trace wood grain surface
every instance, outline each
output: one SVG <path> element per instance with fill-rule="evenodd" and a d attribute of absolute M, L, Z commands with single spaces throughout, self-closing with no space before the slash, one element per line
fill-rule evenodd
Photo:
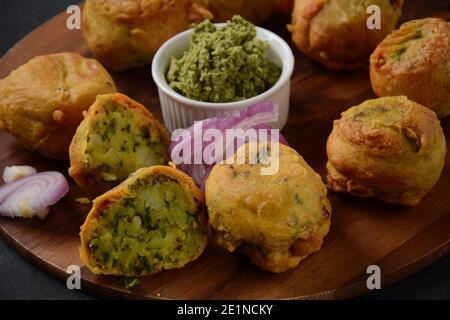
<path fill-rule="evenodd" d="M 211 245 L 199 259 L 180 270 L 173 270 L 141 279 L 140 284 L 127 291 L 115 277 L 95 276 L 82 266 L 82 289 L 104 297 L 192 299 L 268 299 L 349 298 L 366 292 L 366 268 L 373 263 L 381 267 L 383 287 L 419 270 L 450 251 L 450 155 L 448 154 L 441 178 L 432 191 L 414 209 L 341 195 L 329 194 L 333 209 L 332 226 L 321 251 L 310 256 L 296 268 L 282 274 L 265 273 L 249 263 L 245 257 L 228 253 Z M 319 66 L 302 55 L 293 47 L 296 57 L 295 73 L 292 80 L 291 108 L 289 121 L 283 132 L 291 144 L 315 170 L 325 177 L 325 144 L 334 120 L 346 109 L 375 96 L 371 90 L 367 68 L 355 71 L 333 72 Z M 30 260 L 64 282 L 67 277 L 66 268 L 70 265 L 81 265 L 79 258 L 79 228 L 90 208 L 76 203 L 75 199 L 84 196 L 72 180 L 69 195 L 53 207 L 46 221 L 0 218 L 0 231 L 4 240 Z M 75 51 L 87 56 L 91 55 L 79 31 L 69 31 L 65 26 L 66 15 L 63 13 L 44 24 L 12 48 L 0 61 L 0 78 L 6 77 L 10 71 L 37 55 L 66 51 Z M 156 88 L 151 78 L 150 66 L 121 73 L 112 73 L 119 90 L 147 106 L 156 116 L 161 117 Z M 68 163 L 49 160 L 16 145 L 13 136 L 0 132 L 0 172 L 7 165 L 26 164 L 34 166 L 39 170 L 57 170 L 67 175 Z M 407 0 L 402 20 L 431 16 L 438 16 L 450 20 L 446 1 Z M 265 27 L 290 40 L 285 27 L 287 21 L 274 17 Z M 450 116 L 441 122 L 447 139 L 450 142 Z"/>

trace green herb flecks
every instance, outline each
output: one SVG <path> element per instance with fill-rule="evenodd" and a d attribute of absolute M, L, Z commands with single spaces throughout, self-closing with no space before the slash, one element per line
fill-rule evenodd
<path fill-rule="evenodd" d="M 135 277 L 122 277 L 120 280 L 121 284 L 127 289 L 130 289 L 134 287 L 138 284 L 139 284 L 139 279 Z"/>

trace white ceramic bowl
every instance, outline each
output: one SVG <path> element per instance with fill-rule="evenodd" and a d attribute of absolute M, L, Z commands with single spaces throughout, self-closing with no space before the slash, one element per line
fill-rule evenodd
<path fill-rule="evenodd" d="M 279 120 L 270 124 L 273 128 L 282 129 L 286 123 L 289 111 L 290 89 L 290 79 L 292 75 L 294 67 L 294 57 L 292 51 L 287 43 L 277 35 L 272 32 L 257 26 L 257 38 L 270 42 L 271 47 L 268 58 L 282 67 L 282 72 L 280 78 L 274 86 L 265 92 L 252 98 L 240 101 L 227 103 L 214 103 L 197 101 L 187 98 L 176 92 L 169 86 L 166 80 L 166 73 L 172 56 L 179 58 L 190 46 L 193 29 L 188 30 L 173 37 L 163 44 L 158 51 L 155 56 L 152 63 L 152 76 L 158 88 L 159 95 L 164 121 L 168 130 L 172 131 L 179 128 L 185 128 L 192 125 L 196 121 L 208 118 L 229 115 L 262 101 L 272 101 L 279 106 Z M 226 24 L 222 23 L 215 24 L 218 28 L 222 28 Z"/>

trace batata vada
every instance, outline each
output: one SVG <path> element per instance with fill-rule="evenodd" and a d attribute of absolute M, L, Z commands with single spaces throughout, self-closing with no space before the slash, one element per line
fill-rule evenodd
<path fill-rule="evenodd" d="M 78 128 L 70 146 L 70 158 L 71 166 L 68 173 L 84 191 L 91 195 L 98 195 L 110 189 L 125 180 L 130 174 L 143 167 L 167 164 L 168 160 L 168 146 L 170 139 L 168 132 L 153 116 L 145 107 L 128 97 L 118 93 L 98 96 L 95 102 L 90 108 L 84 119 Z"/>
<path fill-rule="evenodd" d="M 370 75 L 373 90 L 379 96 L 386 96 L 405 95 L 410 99 L 430 108 L 441 118 L 450 114 L 450 24 L 441 18 L 427 18 L 403 23 L 400 28 L 389 35 L 378 46 L 371 57 Z"/>
<path fill-rule="evenodd" d="M 94 200 L 93 206 L 81 228 L 81 260 L 93 273 L 98 274 L 128 276 L 143 276 L 174 268 L 180 268 L 199 257 L 207 245 L 206 218 L 203 196 L 199 189 L 189 177 L 180 171 L 171 167 L 159 166 L 154 166 L 139 170 L 123 183 Z"/>
<path fill-rule="evenodd" d="M 279 169 L 274 175 L 261 175 L 261 168 L 266 167 L 260 160 L 276 150 L 269 144 L 267 151 L 264 143 L 258 146 L 257 161 L 250 161 L 252 156 L 248 149 L 257 143 L 251 142 L 241 147 L 233 157 L 234 164 L 220 163 L 214 166 L 206 182 L 206 204 L 214 241 L 231 252 L 239 250 L 249 257 L 253 262 L 264 270 L 277 273 L 296 267 L 302 259 L 321 248 L 323 240 L 330 228 L 331 205 L 327 197 L 327 190 L 320 177 L 295 150 L 279 143 Z M 239 157 L 245 158 L 245 164 L 236 164 Z"/>
<path fill-rule="evenodd" d="M 327 143 L 328 164 L 328 184 L 332 190 L 339 192 L 346 192 L 363 197 L 374 197 L 388 202 L 411 206 L 416 205 L 428 193 L 438 180 L 445 163 L 446 143 L 442 128 L 436 115 L 429 109 L 402 96 L 397 96 L 369 100 L 342 113 L 341 119 L 335 121 L 332 132 Z"/>
<path fill-rule="evenodd" d="M 352 69 L 368 64 L 370 54 L 381 40 L 394 29 L 401 12 L 403 0 L 297 0 L 294 6 L 292 17 L 292 22 L 288 29 L 292 32 L 292 38 L 299 50 L 312 59 L 331 69 Z M 368 15 L 367 8 L 371 5 L 377 5 L 380 9 L 380 29 L 368 29 L 367 24 Z"/>
<path fill-rule="evenodd" d="M 36 151 L 47 157 L 55 159 L 68 159 L 69 147 L 74 134 L 83 117 L 83 111 L 87 110 L 94 101 L 97 95 L 116 92 L 116 88 L 113 80 L 106 70 L 95 60 L 85 58 L 76 53 L 67 52 L 35 57 L 23 65 L 11 72 L 9 76 L 0 81 L 0 127 L 15 136 L 18 143 L 28 149 Z"/>
<path fill-rule="evenodd" d="M 100 61 L 109 68 L 118 71 L 140 66 L 151 63 L 155 53 L 164 42 L 176 34 L 189 28 L 192 23 L 192 18 L 202 20 L 210 17 L 206 10 L 202 10 L 197 6 L 193 6 L 190 0 L 86 0 L 83 8 L 82 21 L 82 31 L 90 49 Z"/>

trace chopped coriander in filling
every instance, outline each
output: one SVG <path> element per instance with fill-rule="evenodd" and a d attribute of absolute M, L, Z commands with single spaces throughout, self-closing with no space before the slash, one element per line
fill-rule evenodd
<path fill-rule="evenodd" d="M 196 218 L 198 206 L 187 187 L 165 176 L 152 176 L 147 178 L 138 180 L 130 187 L 129 194 L 118 201 L 110 204 L 99 211 L 100 217 L 89 240 L 89 250 L 99 266 L 103 269 L 110 270 L 118 270 L 125 275 L 140 275 L 146 273 L 157 272 L 164 269 L 179 268 L 196 257 L 204 249 L 204 232 L 197 223 Z"/>
<path fill-rule="evenodd" d="M 126 107 L 115 101 L 106 101 L 104 107 L 95 114 L 95 118 L 91 132 L 87 138 L 86 159 L 88 168 L 99 170 L 103 180 L 118 183 L 126 179 L 130 174 L 143 167 L 154 165 L 166 164 L 166 146 L 161 141 L 161 133 L 155 128 L 150 127 L 149 125 L 138 119 L 139 115 L 132 112 Z"/>

